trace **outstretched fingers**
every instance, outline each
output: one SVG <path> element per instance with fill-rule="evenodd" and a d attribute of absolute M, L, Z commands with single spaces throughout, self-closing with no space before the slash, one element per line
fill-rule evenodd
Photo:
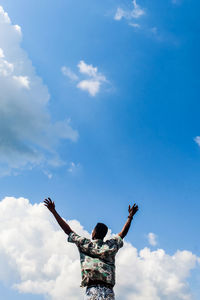
<path fill-rule="evenodd" d="M 136 208 L 137 207 L 139 206 L 135 203 L 134 203 L 132 207 L 129 205 L 129 210 L 132 209 Z"/>
<path fill-rule="evenodd" d="M 134 215 L 138 210 L 139 209 L 137 204 L 135 202 L 132 207 L 129 205 L 129 210 L 128 208 L 129 214 Z"/>
<path fill-rule="evenodd" d="M 54 202 L 49 198 L 47 199 L 46 199 L 42 202 L 44 202 L 44 206 L 46 206 L 48 208 L 52 206 L 55 206 Z"/>
<path fill-rule="evenodd" d="M 44 202 L 48 204 L 53 202 L 52 201 L 49 197 L 48 199 L 45 199 Z"/>
<path fill-rule="evenodd" d="M 136 204 L 134 208 L 136 212 L 139 210 L 138 204 L 137 206 Z"/>
<path fill-rule="evenodd" d="M 45 207 L 46 206 L 51 212 L 55 209 L 55 205 L 54 202 L 50 199 L 52 198 L 47 197 L 49 198 L 46 198 L 43 202 Z"/>

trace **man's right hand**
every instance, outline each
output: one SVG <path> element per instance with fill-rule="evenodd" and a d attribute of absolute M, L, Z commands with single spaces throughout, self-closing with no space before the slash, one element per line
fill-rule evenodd
<path fill-rule="evenodd" d="M 45 199 L 44 202 L 46 204 L 44 204 L 51 212 L 55 211 L 55 203 L 49 198 L 47 199 Z"/>

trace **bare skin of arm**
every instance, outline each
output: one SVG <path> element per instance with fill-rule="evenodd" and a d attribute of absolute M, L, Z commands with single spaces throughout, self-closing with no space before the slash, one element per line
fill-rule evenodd
<path fill-rule="evenodd" d="M 139 208 L 138 207 L 135 203 L 131 208 L 129 204 L 129 206 L 128 210 L 129 214 L 128 218 L 122 230 L 118 235 L 123 239 L 127 234 L 129 230 L 134 214 L 135 215 Z"/>
<path fill-rule="evenodd" d="M 44 200 L 44 204 L 54 216 L 60 226 L 67 235 L 68 235 L 72 232 L 74 231 L 70 228 L 70 227 L 61 217 L 57 212 L 55 208 L 55 203 L 49 198 Z"/>

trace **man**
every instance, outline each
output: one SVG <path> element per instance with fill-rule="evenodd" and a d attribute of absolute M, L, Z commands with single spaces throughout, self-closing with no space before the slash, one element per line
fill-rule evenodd
<path fill-rule="evenodd" d="M 98 223 L 93 230 L 92 235 L 92 240 L 80 236 L 73 231 L 70 227 L 59 215 L 56 211 L 54 202 L 49 198 L 44 200 L 44 204 L 51 212 L 54 216 L 60 226 L 68 236 L 68 242 L 75 243 L 78 248 L 80 255 L 81 268 L 81 272 L 82 278 L 81 287 L 86 287 L 85 300 L 114 300 L 115 298 L 113 288 L 115 284 L 115 256 L 118 251 L 123 245 L 123 239 L 127 234 L 129 230 L 133 217 L 138 210 L 138 207 L 135 203 L 131 208 L 129 204 L 128 210 L 129 214 L 128 218 L 122 230 L 118 235 L 111 239 L 104 242 L 103 240 L 107 233 L 108 229 L 106 225 L 102 223 Z"/>

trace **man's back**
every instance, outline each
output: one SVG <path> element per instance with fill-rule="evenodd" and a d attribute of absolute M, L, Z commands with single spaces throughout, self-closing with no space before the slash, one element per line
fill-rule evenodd
<path fill-rule="evenodd" d="M 89 239 L 80 236 L 73 232 L 69 234 L 68 241 L 72 243 L 75 243 L 78 248 L 80 254 L 81 270 L 82 279 L 81 286 L 87 286 L 93 282 L 100 282 L 111 286 L 112 288 L 115 284 L 115 256 L 118 251 L 123 245 L 123 240 L 119 235 L 111 239 L 104 242 L 102 239 L 97 239 L 92 241 Z"/>

